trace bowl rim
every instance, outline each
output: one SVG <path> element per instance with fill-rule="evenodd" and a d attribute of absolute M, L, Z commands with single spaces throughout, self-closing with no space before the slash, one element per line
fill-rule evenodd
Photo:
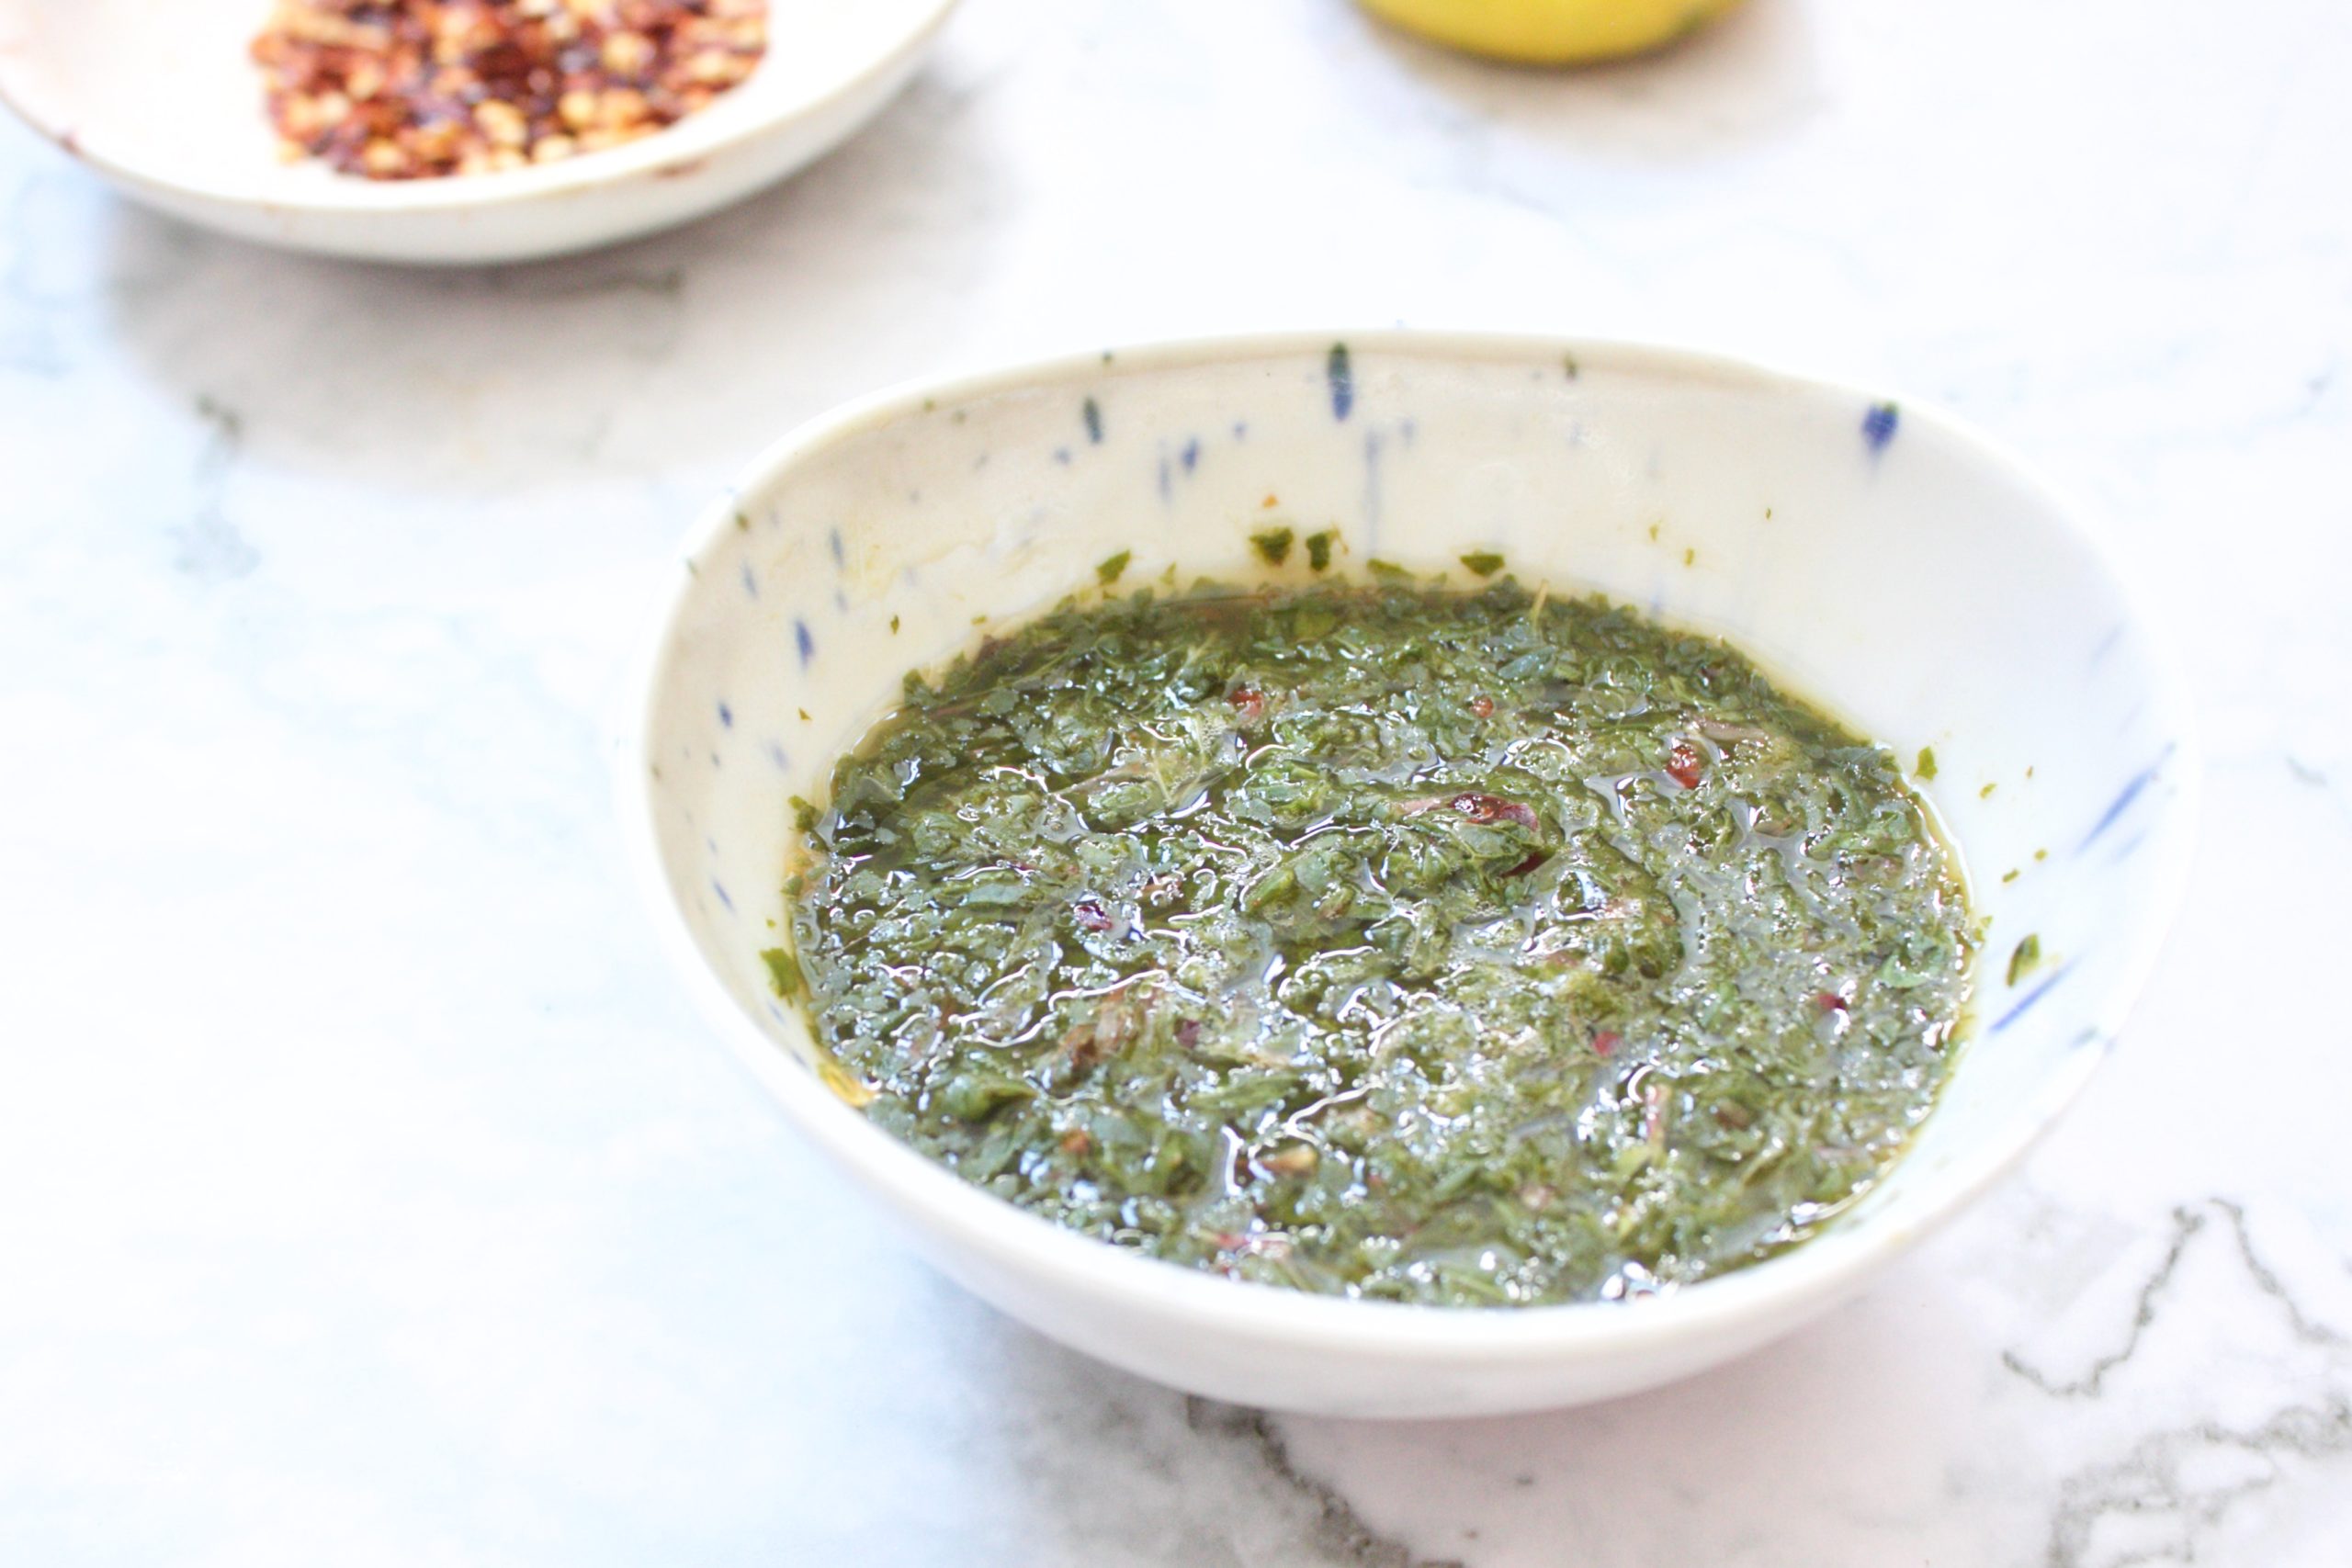
<path fill-rule="evenodd" d="M 1565 334 L 1382 327 L 1191 335 L 908 380 L 848 401 L 797 425 L 759 455 L 689 529 L 674 581 L 661 598 L 625 692 L 614 752 L 616 796 L 627 853 L 663 949 L 703 1016 L 797 1130 L 909 1218 L 918 1213 L 1029 1279 L 1047 1279 L 1058 1291 L 1275 1347 L 1363 1352 L 1423 1365 L 1465 1367 L 1551 1355 L 1643 1354 L 1758 1323 L 1792 1321 L 1811 1305 L 1835 1302 L 1963 1209 L 2018 1161 L 2055 1123 L 2106 1058 L 2156 964 L 2184 897 L 2201 814 L 2203 754 L 2181 665 L 2137 584 L 2086 508 L 2000 442 L 1939 409 L 1853 384 L 1674 344 Z M 1249 359 L 1324 355 L 1337 343 L 1379 356 L 1493 360 L 1573 355 L 1582 368 L 1635 371 L 1750 389 L 1838 395 L 1863 408 L 1897 400 L 1906 422 L 1926 425 L 2035 496 L 2051 523 L 2102 570 L 2148 652 L 2151 707 L 2176 743 L 2167 761 L 2179 830 L 2165 835 L 2155 867 L 2155 895 L 2142 903 L 2116 977 L 2086 1007 L 2096 1042 L 2075 1050 L 1994 1138 L 1969 1146 L 1889 1220 L 1850 1228 L 1836 1223 L 1791 1250 L 1639 1303 L 1601 1302 L 1472 1309 L 1345 1299 L 1232 1280 L 1121 1249 L 1057 1225 L 960 1179 L 847 1106 L 769 1037 L 726 990 L 704 957 L 664 873 L 654 815 L 648 739 L 658 718 L 661 678 L 698 584 L 686 566 L 728 538 L 743 501 L 772 489 L 806 457 L 901 418 L 989 394 L 1102 376 L 1107 366 L 1163 371 Z"/>
<path fill-rule="evenodd" d="M 279 190 L 257 176 L 181 177 L 118 158 L 84 141 L 74 125 L 57 122 L 36 109 L 40 96 L 27 94 L 20 85 L 28 57 L 0 48 L 0 103 L 33 131 L 72 158 L 126 186 L 178 198 L 276 213 L 365 217 L 413 214 L 451 215 L 570 197 L 646 176 L 678 177 L 801 120 L 815 119 L 882 83 L 934 39 L 961 0 L 914 0 L 922 8 L 903 34 L 853 72 L 739 118 L 694 113 L 637 140 L 547 164 L 480 175 L 401 181 L 341 178 Z M 744 92 L 756 85 L 757 73 L 734 91 Z M 30 0 L 0 0 L 9 9 Z"/>

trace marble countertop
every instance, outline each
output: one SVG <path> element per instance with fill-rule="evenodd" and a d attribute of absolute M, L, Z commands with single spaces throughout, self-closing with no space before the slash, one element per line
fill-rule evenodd
<path fill-rule="evenodd" d="M 2310 985 L 2344 968 L 2352 863 L 2352 378 L 2350 8 L 2286 0 L 2191 27 L 2125 0 L 1934 6 L 1764 0 L 1666 59 L 1571 77 L 1476 68 L 1378 32 L 1340 0 L 970 0 L 914 87 L 863 137 L 797 181 L 673 236 L 547 266 L 430 275 L 307 261 L 216 240 L 124 206 L 46 145 L 0 127 L 0 1562 L 28 1564 L 2321 1564 L 2352 1561 L 2352 1025 Z M 1185 1400 L 1042 1342 L 942 1282 L 775 1115 L 691 1018 L 620 873 L 605 769 L 616 685 L 694 509 L 786 426 L 876 385 L 965 363 L 1200 329 L 1400 321 L 1690 340 L 1939 400 L 2022 449 L 2103 514 L 2192 660 L 2213 785 L 2193 895 L 2164 968 L 2110 1068 L 2024 1170 L 1855 1305 L 1723 1371 L 1618 1404 L 1505 1421 L 1383 1427 L 1281 1417 Z"/>

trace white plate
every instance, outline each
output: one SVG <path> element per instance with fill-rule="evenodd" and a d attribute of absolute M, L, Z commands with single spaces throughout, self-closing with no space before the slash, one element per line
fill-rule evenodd
<path fill-rule="evenodd" d="M 269 0 L 0 0 L 0 96 L 32 126 L 138 201 L 238 237 L 300 250 L 415 264 L 483 262 L 546 256 L 632 238 L 703 215 L 785 176 L 827 152 L 876 113 L 908 79 L 956 0 L 771 0 L 770 50 L 753 76 L 699 113 L 636 142 L 551 164 L 494 175 L 379 183 L 338 174 L 317 163 L 282 164 L 248 44 L 270 14 Z"/>
<path fill-rule="evenodd" d="M 626 822 L 665 942 L 707 1016 L 804 1133 L 898 1214 L 944 1269 L 1021 1319 L 1129 1370 L 1227 1400 L 1341 1415 L 1431 1416 L 1541 1407 L 1626 1393 L 1746 1351 L 1844 1299 L 2003 1171 L 2059 1115 L 2113 1043 L 2177 903 L 2189 854 L 2198 771 L 2186 693 L 2158 638 L 2073 510 L 2012 458 L 1940 415 L 1866 392 L 1665 350 L 1517 338 L 1358 333 L 1339 372 L 1329 334 L 1178 345 L 1048 363 L 884 395 L 806 426 L 767 455 L 703 523 L 678 573 L 620 782 Z M 1905 757 L 1933 745 L 1941 769 L 1929 789 L 1970 869 L 1976 910 L 1989 920 L 1977 1019 L 1938 1108 L 1891 1175 L 1816 1239 L 1770 1260 L 1651 1301 L 1522 1309 L 1433 1309 L 1315 1297 L 1181 1269 L 1059 1229 L 961 1181 L 841 1103 L 809 1069 L 809 1032 L 772 994 L 759 952 L 775 942 L 792 794 L 820 798 L 831 763 L 896 695 L 900 675 L 1092 581 L 1098 561 L 1132 550 L 1126 583 L 1149 583 L 1167 563 L 1228 578 L 1252 571 L 1250 535 L 1271 520 L 1341 530 L 1352 552 L 1442 570 L 1467 549 L 1500 549 L 1521 580 L 1595 589 L 1732 641 Z M 2009 985 L 2005 959 L 2028 932 L 2039 935 L 2042 966 Z"/>

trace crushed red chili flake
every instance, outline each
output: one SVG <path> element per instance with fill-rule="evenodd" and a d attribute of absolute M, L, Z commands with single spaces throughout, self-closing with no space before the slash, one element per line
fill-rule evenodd
<path fill-rule="evenodd" d="M 1490 717 L 1494 711 L 1495 705 L 1491 698 L 1484 695 L 1474 697 L 1468 705 L 1474 716 L 1480 718 Z"/>
<path fill-rule="evenodd" d="M 1601 1031 L 1595 1035 L 1593 1043 L 1596 1054 L 1603 1057 L 1611 1055 L 1623 1038 L 1618 1032 L 1611 1031 Z"/>
<path fill-rule="evenodd" d="M 288 161 L 316 156 L 345 174 L 391 181 L 495 172 L 597 151 L 651 133 L 700 109 L 749 77 L 766 51 L 768 0 L 277 0 L 271 19 L 250 48 L 264 71 L 267 106 Z"/>
<path fill-rule="evenodd" d="M 1099 902 L 1090 899 L 1077 901 L 1073 906 L 1074 918 L 1080 926 L 1093 931 L 1108 931 L 1114 923 L 1109 911 Z"/>
<path fill-rule="evenodd" d="M 1833 1011 L 1844 1014 L 1849 1010 L 1849 1004 L 1844 998 L 1837 993 L 1825 991 L 1816 995 L 1815 1003 L 1826 1011 Z"/>
<path fill-rule="evenodd" d="M 1702 775 L 1702 757 L 1696 748 L 1686 741 L 1679 741 L 1670 749 L 1666 771 L 1683 789 L 1696 788 Z"/>
<path fill-rule="evenodd" d="M 1251 687 L 1244 685 L 1237 688 L 1229 694 L 1228 700 L 1235 708 L 1240 720 L 1245 726 L 1257 722 L 1266 712 L 1266 702 L 1262 694 Z"/>

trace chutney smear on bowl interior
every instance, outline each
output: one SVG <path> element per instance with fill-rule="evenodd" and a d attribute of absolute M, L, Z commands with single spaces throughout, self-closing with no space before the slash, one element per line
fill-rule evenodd
<path fill-rule="evenodd" d="M 790 942 L 766 953 L 779 991 L 806 1009 L 827 1081 L 881 1126 L 966 1179 L 1035 1213 L 1120 1247 L 1252 1281 L 1358 1298 L 1463 1306 L 1629 1299 L 1688 1284 L 1798 1244 L 1871 1185 L 1899 1155 L 1945 1080 L 1968 990 L 1974 932 L 1955 863 L 1891 754 L 1777 687 L 1736 650 L 1604 601 L 1530 592 L 1480 554 L 1464 563 L 1493 585 L 1459 592 L 1378 567 L 1370 584 L 1105 594 L 1063 607 L 905 684 L 901 704 L 835 769 L 824 805 L 798 802 L 798 856 L 786 888 Z"/>

